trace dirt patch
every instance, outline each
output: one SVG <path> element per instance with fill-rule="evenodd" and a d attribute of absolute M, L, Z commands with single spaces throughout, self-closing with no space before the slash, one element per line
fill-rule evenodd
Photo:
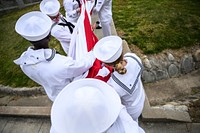
<path fill-rule="evenodd" d="M 198 122 L 199 124 L 200 120 L 200 98 L 199 100 L 192 102 L 191 103 L 189 106 L 189 113 L 193 122 Z"/>

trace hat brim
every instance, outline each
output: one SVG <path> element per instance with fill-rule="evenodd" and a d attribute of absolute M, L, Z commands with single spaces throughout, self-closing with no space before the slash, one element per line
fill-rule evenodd
<path fill-rule="evenodd" d="M 57 15 L 59 12 L 60 8 L 60 4 L 58 0 L 50 0 L 52 1 L 48 0 L 42 0 L 42 2 L 40 4 L 40 8 L 41 12 L 42 12 L 48 15 L 48 16 L 52 16 L 52 17 Z M 47 10 L 46 11 L 44 7 L 46 2 L 53 2 L 54 4 L 53 5 L 55 6 L 53 11 L 49 12 Z"/>
<path fill-rule="evenodd" d="M 20 17 L 17 21 L 15 27 L 15 31 L 19 34 L 26 39 L 30 41 L 38 41 L 44 38 L 49 34 L 51 29 L 52 23 L 51 19 L 45 14 L 39 11 L 33 11 L 28 13 L 27 13 Z M 42 19 L 46 22 L 45 25 L 46 29 L 43 32 L 43 33 L 33 35 L 29 35 L 23 31 L 25 30 L 24 27 L 24 22 L 31 17 L 34 16 L 36 16 L 41 18 Z"/>
<path fill-rule="evenodd" d="M 120 37 L 116 36 L 109 36 L 105 37 L 99 40 L 95 46 L 94 47 L 94 51 L 93 49 L 95 57 L 99 60 L 106 63 L 111 63 L 115 61 L 121 56 L 122 52 L 122 39 Z"/>
<path fill-rule="evenodd" d="M 56 131 L 60 133 L 64 133 L 68 132 L 68 128 L 67 128 L 64 116 L 65 112 L 65 108 L 67 103 L 70 102 L 68 98 L 68 94 L 69 96 L 73 90 L 74 91 L 79 88 L 84 86 L 86 87 L 88 86 L 97 88 L 107 97 L 106 101 L 108 102 L 109 107 L 111 107 L 109 111 L 110 111 L 110 114 L 107 122 L 106 120 L 104 126 L 99 132 L 103 132 L 109 128 L 116 120 L 120 112 L 121 108 L 121 102 L 119 96 L 113 88 L 106 83 L 102 81 L 97 79 L 93 79 L 87 78 L 88 79 L 83 79 L 75 81 L 66 86 L 59 94 L 55 100 L 52 107 L 51 112 L 51 119 L 52 125 L 55 129 Z"/>

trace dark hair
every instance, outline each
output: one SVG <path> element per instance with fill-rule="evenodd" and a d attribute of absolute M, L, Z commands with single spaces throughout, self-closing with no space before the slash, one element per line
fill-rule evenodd
<path fill-rule="evenodd" d="M 40 40 L 36 41 L 30 41 L 34 46 L 35 49 L 48 48 L 48 44 L 50 40 L 51 36 L 50 32 L 46 37 Z"/>

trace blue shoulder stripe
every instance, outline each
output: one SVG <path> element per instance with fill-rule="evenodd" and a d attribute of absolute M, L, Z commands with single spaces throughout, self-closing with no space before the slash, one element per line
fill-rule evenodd
<path fill-rule="evenodd" d="M 135 81 L 131 89 L 130 89 L 124 84 L 112 73 L 111 76 L 116 83 L 120 86 L 127 92 L 130 94 L 132 94 L 134 92 L 136 84 L 138 83 L 139 77 L 141 74 L 143 70 L 143 66 L 135 57 L 128 55 L 124 57 L 130 57 L 136 61 L 139 65 L 141 67 L 140 71 L 137 76 Z"/>

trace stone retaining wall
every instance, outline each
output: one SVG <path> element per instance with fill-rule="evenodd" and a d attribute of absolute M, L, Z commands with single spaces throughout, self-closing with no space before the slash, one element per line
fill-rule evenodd
<path fill-rule="evenodd" d="M 148 83 L 157 81 L 170 78 L 178 77 L 184 74 L 186 74 L 190 72 L 200 68 L 200 48 L 193 53 L 188 53 L 184 54 L 181 58 L 176 58 L 173 54 L 173 53 L 168 52 L 157 57 L 150 57 L 144 56 L 142 60 L 143 60 L 144 70 L 142 75 L 142 79 L 144 83 Z"/>

